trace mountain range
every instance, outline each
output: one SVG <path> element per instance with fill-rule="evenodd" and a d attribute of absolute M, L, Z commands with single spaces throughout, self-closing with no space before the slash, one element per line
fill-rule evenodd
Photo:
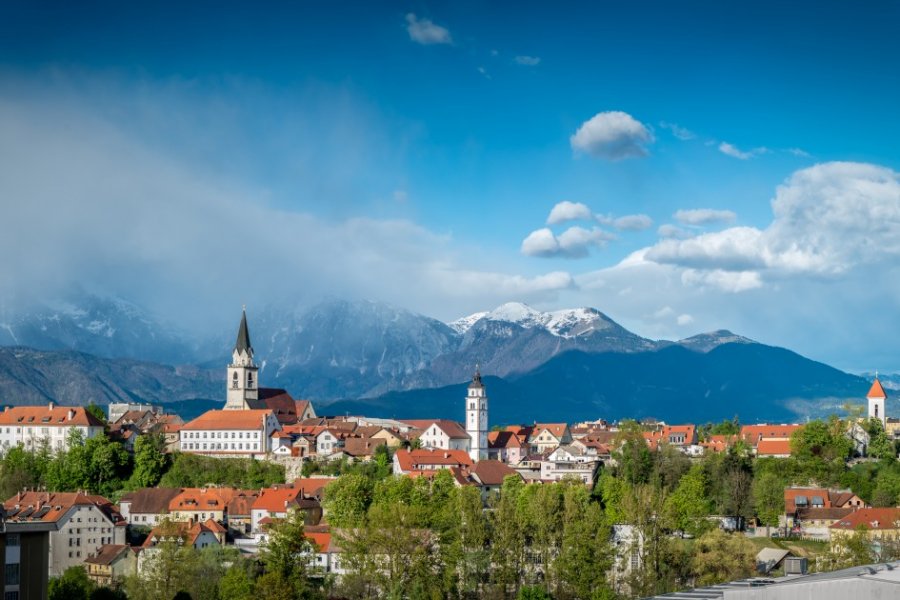
<path fill-rule="evenodd" d="M 375 301 L 329 300 L 306 309 L 272 307 L 247 315 L 262 386 L 287 388 L 295 396 L 315 400 L 321 413 L 363 412 L 375 416 L 442 417 L 460 419 L 465 384 L 477 366 L 487 378 L 494 422 L 558 419 L 567 420 L 653 416 L 669 420 L 709 421 L 740 415 L 745 419 L 783 421 L 830 411 L 847 399 L 859 400 L 868 388 L 865 380 L 782 349 L 768 346 L 724 330 L 701 334 L 679 341 L 651 340 L 630 332 L 594 307 L 542 312 L 520 303 L 510 303 L 448 323 Z M 0 350 L 0 398 L 16 404 L 50 400 L 70 405 L 128 399 L 188 405 L 195 399 L 223 400 L 224 371 L 238 318 L 223 331 L 195 340 L 128 301 L 84 294 L 14 315 L 1 315 L 0 344 L 14 347 Z"/>

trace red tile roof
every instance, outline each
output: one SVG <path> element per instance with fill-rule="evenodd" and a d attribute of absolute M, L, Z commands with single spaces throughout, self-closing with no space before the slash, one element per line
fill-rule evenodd
<path fill-rule="evenodd" d="M 504 463 L 494 460 L 480 460 L 469 471 L 481 484 L 491 486 L 500 486 L 507 475 L 519 475 L 516 471 Z"/>
<path fill-rule="evenodd" d="M 790 440 L 786 439 L 763 439 L 758 442 L 757 447 L 757 456 L 774 456 L 791 455 Z"/>
<path fill-rule="evenodd" d="M 180 494 L 184 490 L 181 488 L 143 488 L 124 494 L 121 499 L 121 503 L 130 502 L 129 514 L 163 514 L 168 512 L 171 500 Z"/>
<path fill-rule="evenodd" d="M 860 526 L 872 530 L 900 529 L 900 508 L 892 507 L 890 508 L 862 508 L 849 514 L 830 526 L 832 529 L 843 530 L 854 530 Z"/>
<path fill-rule="evenodd" d="M 799 496 L 805 497 L 809 506 L 813 497 L 820 497 L 823 501 L 823 508 L 832 508 L 829 490 L 821 488 L 786 488 L 784 491 L 785 513 L 793 513 L 796 509 L 795 499 Z"/>
<path fill-rule="evenodd" d="M 558 439 L 561 439 L 565 434 L 568 428 L 567 423 L 536 423 L 533 427 L 532 437 L 535 437 L 545 430 L 549 432 Z"/>
<path fill-rule="evenodd" d="M 402 471 L 407 472 L 417 470 L 424 470 L 452 466 L 471 466 L 473 463 L 468 453 L 461 450 L 419 449 L 410 450 L 402 449 L 395 452 L 395 457 Z"/>
<path fill-rule="evenodd" d="M 43 427 L 58 427 L 81 426 L 103 427 L 103 423 L 83 407 L 77 406 L 56 406 L 52 402 L 47 406 L 28 406 L 6 407 L 0 414 L 0 425 L 9 425 L 24 426 L 35 425 Z"/>
<path fill-rule="evenodd" d="M 527 445 L 523 438 L 510 431 L 492 431 L 488 433 L 488 444 L 489 448 L 522 448 Z"/>
<path fill-rule="evenodd" d="M 305 497 L 316 497 L 321 498 L 322 492 L 327 485 L 334 481 L 337 478 L 298 478 L 294 480 L 293 485 L 296 489 L 300 490 Z"/>
<path fill-rule="evenodd" d="M 239 493 L 232 488 L 222 487 L 224 488 L 185 488 L 169 502 L 169 511 L 224 511 L 230 500 Z"/>
<path fill-rule="evenodd" d="M 4 503 L 8 521 L 39 521 L 51 523 L 56 522 L 63 517 L 75 506 L 96 506 L 116 525 L 124 525 L 125 521 L 112 503 L 104 497 L 97 495 L 89 495 L 79 492 L 62 492 L 30 491 L 14 495 Z"/>
<path fill-rule="evenodd" d="M 264 418 L 272 414 L 272 410 L 264 409 L 257 410 L 211 410 L 186 424 L 181 428 L 185 430 L 261 430 Z"/>
<path fill-rule="evenodd" d="M 741 427 L 740 436 L 745 442 L 755 447 L 761 439 L 768 438 L 773 438 L 788 439 L 794 432 L 802 427 L 802 425 L 794 424 L 760 424 L 756 425 L 746 425 Z"/>
<path fill-rule="evenodd" d="M 434 423 L 452 439 L 466 439 L 470 437 L 461 424 L 455 421 L 443 419 L 433 419 L 429 420 L 406 420 L 400 421 L 422 431 L 427 429 Z"/>
<path fill-rule="evenodd" d="M 886 398 L 885 392 L 880 381 L 876 378 L 867 394 L 867 398 Z"/>
<path fill-rule="evenodd" d="M 318 552 L 327 552 L 331 544 L 331 534 L 326 532 L 305 532 L 304 534 L 314 546 Z"/>
<path fill-rule="evenodd" d="M 263 489 L 251 506 L 252 510 L 264 510 L 273 513 L 283 513 L 287 511 L 288 506 L 295 502 L 301 494 L 301 490 L 288 487 L 275 489 L 268 488 Z"/>

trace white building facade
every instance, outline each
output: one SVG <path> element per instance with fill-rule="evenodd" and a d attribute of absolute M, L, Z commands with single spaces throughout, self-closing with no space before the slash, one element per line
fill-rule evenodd
<path fill-rule="evenodd" d="M 79 432 L 84 440 L 102 435 L 104 431 L 103 423 L 83 407 L 59 407 L 50 402 L 48 406 L 29 406 L 7 407 L 0 415 L 0 453 L 16 446 L 22 446 L 27 450 L 38 450 L 45 442 L 52 452 L 68 449 L 70 434 L 74 431 Z"/>
<path fill-rule="evenodd" d="M 244 309 L 232 357 L 232 362 L 227 368 L 227 389 L 225 410 L 246 410 L 251 408 L 250 402 L 258 400 L 258 369 L 253 360 L 253 350 L 250 340 L 246 317 L 246 313 Z"/>
<path fill-rule="evenodd" d="M 250 457 L 265 455 L 271 451 L 272 434 L 277 431 L 281 431 L 281 427 L 272 410 L 259 409 L 257 410 L 211 410 L 183 426 L 179 443 L 182 452 L 215 456 Z"/>

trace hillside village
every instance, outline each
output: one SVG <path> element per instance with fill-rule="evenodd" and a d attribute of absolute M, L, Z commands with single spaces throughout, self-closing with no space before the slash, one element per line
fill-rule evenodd
<path fill-rule="evenodd" d="M 49 405 L 8 407 L 0 413 L 0 451 L 6 460 L 17 453 L 59 457 L 93 443 L 110 443 L 127 453 L 136 472 L 150 455 L 161 464 L 187 460 L 207 467 L 213 461 L 267 464 L 284 474 L 260 487 L 227 484 L 193 471 L 194 485 L 175 486 L 151 485 L 117 489 L 108 497 L 89 489 L 20 488 L 3 501 L 7 600 L 46 594 L 48 578 L 62 578 L 80 568 L 94 587 L 127 590 L 126 582 L 157 575 L 169 547 L 231 551 L 224 563 L 266 555 L 291 523 L 299 519 L 306 576 L 346 595 L 360 575 L 359 557 L 349 548 L 375 492 L 390 487 L 385 481 L 409 481 L 410 489 L 429 496 L 445 485 L 465 491 L 464 498 L 477 498 L 481 519 L 498 518 L 506 490 L 547 490 L 604 508 L 603 528 L 595 530 L 606 558 L 584 568 L 602 569 L 597 575 L 612 595 L 635 597 L 713 581 L 696 573 L 663 577 L 662 588 L 641 578 L 658 546 L 724 531 L 757 541 L 750 563 L 760 574 L 799 574 L 846 565 L 848 548 L 864 536 L 865 557 L 888 559 L 900 546 L 900 489 L 886 490 L 851 474 L 859 465 L 872 471 L 873 465 L 895 463 L 900 421 L 885 414 L 886 392 L 876 376 L 867 395 L 866 415 L 805 424 L 668 424 L 659 421 L 495 424 L 490 421 L 490 396 L 477 365 L 458 411 L 463 420 L 370 418 L 363 415 L 318 416 L 312 402 L 296 399 L 286 390 L 262 387 L 245 312 L 227 369 L 225 405 L 186 422 L 154 405 L 110 404 L 107 419 L 90 408 Z M 653 539 L 621 495 L 653 484 L 668 490 L 665 510 L 671 513 L 664 539 Z M 504 589 L 511 593 L 550 581 L 552 553 L 545 556 L 528 536 L 521 538 L 523 562 Z M 734 488 L 691 499 L 690 484 L 700 485 L 700 496 L 717 485 L 708 469 L 717 468 Z M 374 490 L 347 489 L 346 481 L 379 471 Z M 481 594 L 493 580 L 493 565 L 471 589 Z M 651 498 L 638 512 L 659 516 Z M 342 501 L 361 502 L 352 519 Z M 795 546 L 781 541 L 796 540 L 815 544 Z M 559 597 L 583 597 L 570 590 Z M 804 470 L 813 463 L 820 472 Z"/>

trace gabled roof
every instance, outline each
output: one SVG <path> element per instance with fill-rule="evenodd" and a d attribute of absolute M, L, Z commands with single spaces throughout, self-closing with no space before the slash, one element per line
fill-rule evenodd
<path fill-rule="evenodd" d="M 168 512 L 170 502 L 184 490 L 181 488 L 143 488 L 124 494 L 120 503 L 130 503 L 129 514 L 164 514 Z"/>
<path fill-rule="evenodd" d="M 745 442 L 755 447 L 761 439 L 770 438 L 775 438 L 786 439 L 790 438 L 794 431 L 802 428 L 802 425 L 796 424 L 757 424 L 755 425 L 745 425 L 741 427 L 740 436 Z"/>
<path fill-rule="evenodd" d="M 185 488 L 169 502 L 169 511 L 224 511 L 231 499 L 239 493 L 232 488 L 225 487 L 221 488 Z"/>
<path fill-rule="evenodd" d="M 300 490 L 304 496 L 321 498 L 324 488 L 329 484 L 333 482 L 337 478 L 298 478 L 294 480 L 293 485 L 296 489 Z"/>
<path fill-rule="evenodd" d="M 470 470 L 471 475 L 479 482 L 483 485 L 492 486 L 498 486 L 502 484 L 505 477 L 511 475 L 517 475 L 519 473 L 504 463 L 494 460 L 479 460 Z"/>
<path fill-rule="evenodd" d="M 384 439 L 378 438 L 346 438 L 344 442 L 343 452 L 349 456 L 358 457 L 363 457 L 372 456 L 375 452 L 378 446 L 386 446 L 388 442 Z"/>
<path fill-rule="evenodd" d="M 11 522 L 15 521 L 20 522 L 39 521 L 49 523 L 56 523 L 67 514 L 74 506 L 87 506 L 94 505 L 115 525 L 125 525 L 124 520 L 114 505 L 105 497 L 97 495 L 90 495 L 79 492 L 61 492 L 30 491 L 14 495 L 4 503 L 7 521 Z"/>
<path fill-rule="evenodd" d="M 261 430 L 264 417 L 272 414 L 271 410 L 264 409 L 260 410 L 210 410 L 181 427 L 183 431 L 198 430 Z"/>
<path fill-rule="evenodd" d="M 131 547 L 127 545 L 111 544 L 106 544 L 100 547 L 96 555 L 90 556 L 84 560 L 85 563 L 101 565 L 110 565 L 127 552 L 132 552 Z"/>
<path fill-rule="evenodd" d="M 397 451 L 394 455 L 402 471 L 406 472 L 418 470 L 426 470 L 430 468 L 438 468 L 452 466 L 472 466 L 472 460 L 467 452 L 460 450 L 422 449 L 403 449 Z"/>
<path fill-rule="evenodd" d="M 247 401 L 249 408 L 257 410 L 266 409 L 271 410 L 282 425 L 292 425 L 297 423 L 298 417 L 296 403 L 286 390 L 279 388 L 258 388 L 258 398 L 254 400 L 250 399 Z"/>
<path fill-rule="evenodd" d="M 304 536 L 308 539 L 318 552 L 323 553 L 328 552 L 331 545 L 331 534 L 326 532 L 304 532 Z"/>
<path fill-rule="evenodd" d="M 209 533 L 215 538 L 214 532 L 209 529 L 206 525 L 198 522 L 191 523 L 185 522 L 173 522 L 168 525 L 172 529 L 171 535 L 186 540 L 192 547 L 196 542 L 200 535 L 204 533 Z M 147 549 L 155 546 L 162 540 L 162 528 L 158 526 L 152 530 L 145 540 L 141 547 Z"/>
<path fill-rule="evenodd" d="M 289 506 L 294 503 L 301 494 L 301 490 L 289 487 L 275 489 L 269 488 L 261 490 L 260 494 L 255 500 L 251 506 L 252 510 L 264 510 L 271 513 L 283 513 L 287 511 Z"/>
<path fill-rule="evenodd" d="M 889 508 L 862 508 L 853 512 L 831 525 L 830 528 L 841 530 L 854 530 L 860 526 L 870 530 L 900 529 L 900 508 L 891 507 Z"/>
<path fill-rule="evenodd" d="M 770 456 L 791 455 L 790 439 L 761 439 L 757 445 L 757 456 Z"/>
<path fill-rule="evenodd" d="M 46 406 L 28 406 L 6 407 L 0 414 L 0 425 L 54 427 L 87 426 L 96 427 L 103 427 L 103 423 L 96 417 L 81 406 L 58 406 L 50 403 Z"/>
<path fill-rule="evenodd" d="M 410 426 L 423 432 L 435 424 L 452 439 L 467 439 L 469 437 L 462 425 L 455 421 L 444 419 L 418 419 L 414 420 L 402 420 L 401 422 Z"/>
<path fill-rule="evenodd" d="M 884 389 L 878 378 L 876 377 L 868 393 L 867 394 L 867 398 L 879 398 L 883 399 L 887 397 L 886 396 Z"/>
<path fill-rule="evenodd" d="M 488 433 L 488 444 L 489 448 L 523 448 L 528 444 L 518 435 L 510 431 L 492 431 Z"/>
<path fill-rule="evenodd" d="M 531 437 L 535 438 L 540 435 L 541 432 L 546 430 L 559 440 L 563 437 L 568 430 L 568 425 L 565 423 L 536 423 L 533 427 L 533 431 Z"/>

